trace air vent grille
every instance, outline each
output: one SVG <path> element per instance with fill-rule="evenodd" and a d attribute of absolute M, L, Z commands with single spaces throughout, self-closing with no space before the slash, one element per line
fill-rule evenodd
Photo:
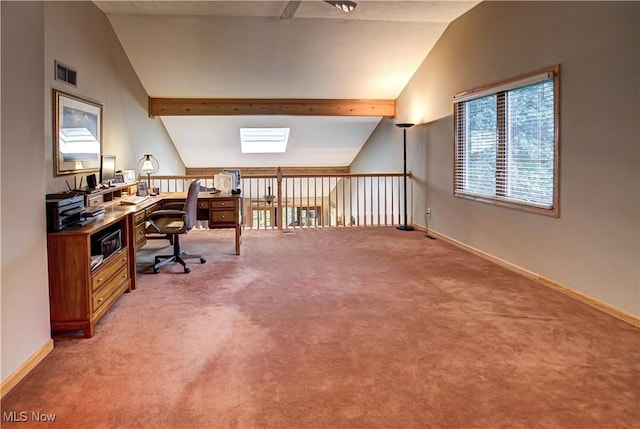
<path fill-rule="evenodd" d="M 77 86 L 77 72 L 76 70 L 57 61 L 55 61 L 55 80 L 64 82 L 69 84 L 75 87 Z"/>

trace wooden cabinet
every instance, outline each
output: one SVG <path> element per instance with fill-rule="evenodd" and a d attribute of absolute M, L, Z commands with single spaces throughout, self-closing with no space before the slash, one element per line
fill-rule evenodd
<path fill-rule="evenodd" d="M 51 327 L 53 331 L 82 330 L 85 337 L 93 337 L 95 325 L 125 291 L 130 290 L 132 274 L 132 262 L 130 258 L 128 238 L 129 221 L 125 213 L 107 213 L 95 222 L 75 230 L 65 230 L 47 235 Z M 98 238 L 108 232 L 120 230 L 120 248 L 103 260 L 101 264 L 92 270 L 91 265 L 92 243 L 94 248 Z"/>
<path fill-rule="evenodd" d="M 150 200 L 138 206 L 120 206 L 119 209 L 124 212 L 135 210 L 133 213 L 129 213 L 129 219 L 131 219 L 131 225 L 130 230 L 129 243 L 133 243 L 129 247 L 129 256 L 134 266 L 131 277 L 131 290 L 135 290 L 137 286 L 137 277 L 135 271 L 136 252 L 146 244 L 147 240 L 147 221 L 151 213 L 159 209 L 160 203 L 156 200 Z"/>
<path fill-rule="evenodd" d="M 209 216 L 209 229 L 226 228 L 234 228 L 236 235 L 235 246 L 236 254 L 239 255 L 240 253 L 241 228 L 240 221 L 242 201 L 241 197 L 237 196 L 217 196 L 208 200 L 210 209 Z"/>
<path fill-rule="evenodd" d="M 235 229 L 235 254 L 240 255 L 241 232 L 242 198 L 240 195 L 227 194 L 211 194 L 207 192 L 202 192 L 198 194 L 197 220 L 207 220 L 209 229 L 214 229 L 231 228 Z M 186 192 L 178 192 L 176 193 L 171 193 L 161 197 L 161 204 L 163 208 L 173 204 L 184 204 L 186 197 Z"/>
<path fill-rule="evenodd" d="M 134 214 L 134 247 L 136 251 L 138 250 L 146 244 L 146 210 L 142 209 Z"/>
<path fill-rule="evenodd" d="M 135 195 L 137 191 L 137 183 L 128 183 L 126 184 L 118 184 L 112 187 L 100 190 L 96 190 L 86 195 L 86 206 L 97 206 L 117 201 L 119 199 L 131 195 Z"/>
<path fill-rule="evenodd" d="M 150 215 L 159 208 L 160 204 L 156 202 L 150 206 L 141 208 L 133 214 L 133 220 L 134 240 L 132 240 L 134 243 L 134 250 L 137 251 L 146 244 L 146 227 L 147 221 Z"/>
<path fill-rule="evenodd" d="M 197 211 L 197 219 L 200 220 L 204 220 L 208 222 L 210 217 L 209 213 L 210 209 L 210 201 L 208 200 L 198 200 Z"/>

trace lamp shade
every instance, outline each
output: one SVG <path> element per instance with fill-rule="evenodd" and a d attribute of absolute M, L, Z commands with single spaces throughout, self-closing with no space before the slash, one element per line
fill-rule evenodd
<path fill-rule="evenodd" d="M 157 160 L 153 155 L 149 154 L 145 154 L 138 164 L 138 169 L 139 173 L 148 175 L 157 173 L 159 169 L 159 164 Z"/>
<path fill-rule="evenodd" d="M 138 162 L 138 173 L 147 175 L 147 182 L 148 190 L 151 190 L 151 174 L 156 174 L 159 170 L 159 164 L 157 160 L 153 155 L 149 154 L 145 154 L 142 159 Z"/>
<path fill-rule="evenodd" d="M 416 124 L 408 123 L 399 123 L 394 125 L 397 127 L 402 128 L 410 128 L 414 126 Z"/>
<path fill-rule="evenodd" d="M 145 159 L 141 168 L 141 171 L 147 173 L 145 172 L 153 171 L 154 169 L 154 167 L 152 163 L 149 159 Z"/>
<path fill-rule="evenodd" d="M 357 4 L 355 2 L 347 0 L 341 0 L 335 1 L 329 0 L 325 0 L 325 2 L 329 4 L 346 13 L 349 13 L 356 9 Z"/>

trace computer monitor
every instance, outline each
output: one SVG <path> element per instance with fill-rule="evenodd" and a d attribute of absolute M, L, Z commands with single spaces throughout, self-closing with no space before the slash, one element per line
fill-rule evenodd
<path fill-rule="evenodd" d="M 109 185 L 115 180 L 116 176 L 116 155 L 102 155 L 101 158 L 100 179 L 100 183 L 104 184 Z"/>

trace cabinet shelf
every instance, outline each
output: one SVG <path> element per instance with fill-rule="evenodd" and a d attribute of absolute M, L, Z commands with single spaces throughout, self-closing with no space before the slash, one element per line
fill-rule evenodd
<path fill-rule="evenodd" d="M 90 206 L 95 206 L 115 204 L 122 198 L 126 196 L 137 194 L 137 182 L 120 184 L 105 189 L 97 190 L 86 195 L 85 205 Z"/>
<path fill-rule="evenodd" d="M 50 318 L 52 331 L 82 330 L 85 337 L 93 337 L 96 324 L 123 293 L 130 290 L 135 267 L 130 260 L 128 237 L 128 221 L 125 213 L 115 211 L 106 213 L 93 223 L 75 230 L 68 230 L 47 234 L 50 301 Z M 105 258 L 100 265 L 91 269 L 92 242 L 106 232 L 120 230 L 121 243 L 119 248 Z"/>

